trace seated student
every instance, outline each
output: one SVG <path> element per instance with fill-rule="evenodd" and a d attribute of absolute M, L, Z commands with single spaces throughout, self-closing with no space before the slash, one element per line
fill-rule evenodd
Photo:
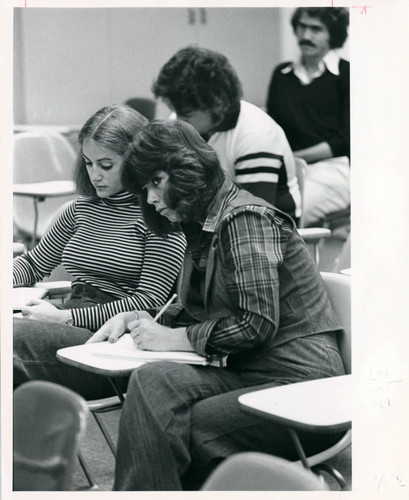
<path fill-rule="evenodd" d="M 132 372 L 120 421 L 114 490 L 174 490 L 197 488 L 217 463 L 233 453 L 247 450 L 260 451 L 295 459 L 297 453 L 283 428 L 241 412 L 237 400 L 239 395 L 255 389 L 344 374 L 343 364 L 337 347 L 336 332 L 342 327 L 332 308 L 316 266 L 292 219 L 263 200 L 241 190 L 225 177 L 215 152 L 188 123 L 180 121 L 157 121 L 146 126 L 137 136 L 129 156 L 124 164 L 123 183 L 131 192 L 139 192 L 145 222 L 158 234 L 169 234 L 181 228 L 186 236 L 189 251 L 185 260 L 180 304 L 172 304 L 156 323 L 152 321 L 153 310 L 135 313 L 122 313 L 110 319 L 88 342 L 107 340 L 114 341 L 128 329 L 139 349 L 193 351 L 206 356 L 227 356 L 227 367 L 189 365 L 164 361 L 145 364 Z M 306 452 L 319 451 L 335 440 L 334 436 L 301 435 Z"/>
<path fill-rule="evenodd" d="M 226 57 L 219 53 L 195 46 L 190 46 L 178 51 L 162 68 L 152 90 L 156 98 L 161 98 L 176 114 L 178 118 L 193 125 L 210 145 L 216 150 L 222 167 L 235 182 L 252 193 L 266 200 L 294 218 L 301 217 L 301 200 L 293 155 L 282 128 L 263 111 L 252 104 L 242 100 L 242 88 L 238 76 Z"/>
<path fill-rule="evenodd" d="M 347 37 L 347 30 L 349 23 L 348 9 L 333 7 L 324 8 L 316 7 L 296 8 L 291 21 L 301 52 L 300 61 L 281 63 L 273 73 L 268 92 L 267 112 L 284 130 L 295 155 L 305 160 L 308 165 L 305 174 L 303 208 L 304 225 L 312 225 L 329 213 L 347 208 L 350 202 L 350 81 L 349 62 L 341 58 L 335 49 L 342 47 Z"/>
<path fill-rule="evenodd" d="M 56 359 L 55 353 L 60 348 L 84 343 L 109 318 L 120 312 L 159 306 L 165 303 L 180 269 L 185 248 L 185 239 L 181 233 L 174 233 L 165 239 L 148 230 L 142 218 L 141 209 L 136 196 L 124 190 L 121 180 L 122 164 L 134 136 L 148 121 L 129 106 L 117 105 L 102 108 L 86 122 L 79 134 L 80 149 L 76 164 L 74 176 L 79 197 L 68 206 L 34 249 L 13 260 L 13 287 L 30 286 L 41 280 L 60 264 L 73 276 L 71 297 L 59 308 L 44 300 L 34 300 L 22 310 L 23 319 L 14 318 L 14 386 L 33 379 L 48 380 L 68 386 L 88 399 L 102 397 L 113 391 L 104 377 L 85 377 L 83 372 L 64 365 Z"/>

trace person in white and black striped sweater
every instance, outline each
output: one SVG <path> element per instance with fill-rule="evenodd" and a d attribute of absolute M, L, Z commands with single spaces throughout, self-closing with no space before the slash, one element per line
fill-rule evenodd
<path fill-rule="evenodd" d="M 87 398 L 103 397 L 112 391 L 99 377 L 90 379 L 80 371 L 63 365 L 55 359 L 55 353 L 60 348 L 83 343 L 111 317 L 120 312 L 153 308 L 165 303 L 178 275 L 185 249 L 185 239 L 181 233 L 174 233 L 165 239 L 157 236 L 148 230 L 143 220 L 137 197 L 123 190 L 121 182 L 122 161 L 134 136 L 147 122 L 140 114 L 128 107 L 120 105 L 103 108 L 90 118 L 79 134 L 80 150 L 74 175 L 79 197 L 68 205 L 35 248 L 13 260 L 13 286 L 29 286 L 41 280 L 60 264 L 73 276 L 71 297 L 60 308 L 44 300 L 34 300 L 22 310 L 23 319 L 14 319 L 14 387 L 30 379 L 44 379 L 63 384 L 77 391 Z"/>
<path fill-rule="evenodd" d="M 258 107 L 242 99 L 243 92 L 239 77 L 227 58 L 222 54 L 206 48 L 195 46 L 189 46 L 179 50 L 165 63 L 152 87 L 153 94 L 158 99 L 162 99 L 175 114 L 175 117 L 192 125 L 216 152 L 222 167 L 231 180 L 254 195 L 262 198 L 297 220 L 301 214 L 301 197 L 297 179 L 295 163 L 291 149 L 283 130 L 274 120 Z"/>

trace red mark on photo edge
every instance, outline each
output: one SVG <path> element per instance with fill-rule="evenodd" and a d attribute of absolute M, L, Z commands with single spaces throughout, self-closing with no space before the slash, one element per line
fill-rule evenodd
<path fill-rule="evenodd" d="M 367 10 L 365 9 L 370 8 L 373 6 L 367 5 L 363 5 L 361 6 L 352 6 L 352 8 L 359 8 L 363 9 L 361 11 L 361 16 L 364 12 L 364 14 L 367 14 Z"/>
<path fill-rule="evenodd" d="M 367 5 L 363 5 L 359 6 L 352 6 L 352 8 L 361 8 L 361 15 L 364 14 L 366 15 L 367 13 L 367 8 L 371 8 L 373 6 Z M 331 0 L 331 7 L 334 7 L 334 0 Z"/>

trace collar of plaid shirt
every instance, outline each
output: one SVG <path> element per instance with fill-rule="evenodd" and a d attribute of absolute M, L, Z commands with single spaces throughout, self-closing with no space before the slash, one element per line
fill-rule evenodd
<path fill-rule="evenodd" d="M 230 179 L 226 178 L 222 186 L 217 195 L 212 203 L 209 208 L 208 214 L 205 221 L 202 230 L 209 232 L 214 233 L 218 223 L 226 207 L 234 197 L 236 197 L 239 191 L 239 189 Z"/>

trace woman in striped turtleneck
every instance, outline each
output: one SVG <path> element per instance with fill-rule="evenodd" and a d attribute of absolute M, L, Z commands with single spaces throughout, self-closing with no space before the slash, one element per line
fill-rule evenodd
<path fill-rule="evenodd" d="M 94 384 L 75 369 L 63 365 L 55 359 L 55 352 L 60 348 L 83 343 L 109 318 L 120 312 L 153 308 L 165 302 L 181 267 L 185 246 L 184 237 L 179 233 L 174 233 L 165 239 L 151 233 L 143 221 L 137 196 L 123 190 L 121 182 L 122 163 L 134 136 L 148 121 L 128 106 L 119 105 L 102 108 L 86 122 L 79 134 L 80 149 L 74 175 L 79 197 L 68 205 L 36 247 L 13 260 L 13 283 L 15 287 L 32 285 L 51 273 L 61 263 L 73 277 L 71 297 L 59 308 L 44 300 L 34 300 L 22 310 L 23 319 L 14 319 L 14 386 L 32 379 L 46 379 L 68 386 L 89 398 L 105 396 L 111 389 L 99 380 Z"/>

